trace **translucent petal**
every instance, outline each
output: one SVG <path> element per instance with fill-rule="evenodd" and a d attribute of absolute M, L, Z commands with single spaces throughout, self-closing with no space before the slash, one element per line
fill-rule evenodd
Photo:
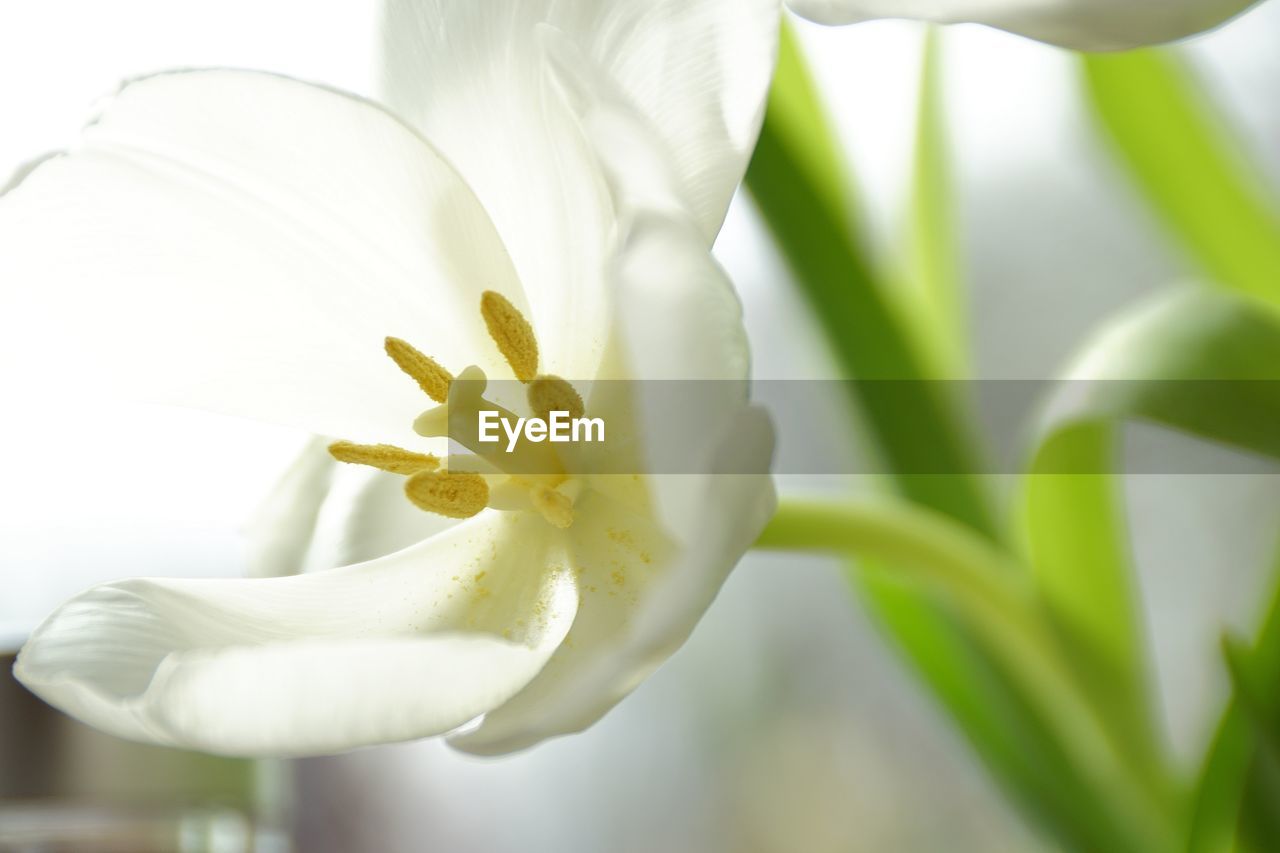
<path fill-rule="evenodd" d="M 49 394 L 56 378 L 66 393 L 101 386 L 357 440 L 414 443 L 409 424 L 427 401 L 382 352 L 385 335 L 404 337 L 447 364 L 497 367 L 477 345 L 487 340 L 477 309 L 483 289 L 518 290 L 512 268 L 494 229 L 470 189 L 424 139 L 381 108 L 353 97 L 280 77 L 244 71 L 168 73 L 127 84 L 69 153 L 46 160 L 0 201 L 0 350 L 6 382 L 34 375 L 34 394 Z M 28 369 L 33 351 L 39 354 L 38 371 Z"/>
<path fill-rule="evenodd" d="M 1211 29 L 1254 5 L 1258 0 L 789 0 L 791 7 L 801 15 L 821 23 L 842 24 L 878 18 L 910 18 L 947 23 L 977 22 L 1024 35 L 1038 40 L 1080 50 L 1116 50 L 1171 41 Z"/>
<path fill-rule="evenodd" d="M 589 0 L 502 0 L 480 4 L 463 0 L 389 0 L 383 27 L 387 62 L 384 90 L 388 102 L 439 146 L 473 186 L 500 231 L 519 272 L 548 371 L 573 379 L 591 379 L 606 344 L 610 316 L 604 277 L 615 234 L 611 207 L 595 163 L 595 153 L 553 84 L 537 32 L 541 26 L 559 30 L 659 128 L 703 238 L 708 246 L 741 177 L 758 128 L 775 49 L 778 8 L 777 0 L 665 0 L 649 3 Z"/>
<path fill-rule="evenodd" d="M 697 515 L 692 520 L 700 532 L 685 548 L 677 548 L 654 527 L 623 508 L 597 495 L 595 505 L 580 507 L 581 516 L 571 529 L 573 566 L 580 588 L 581 606 L 571 632 L 545 669 L 517 696 L 485 716 L 478 727 L 465 729 L 449 739 L 453 746 L 466 751 L 492 755 L 525 748 L 546 738 L 579 731 L 592 724 L 635 688 L 684 643 L 743 553 L 748 549 L 776 508 L 771 477 L 720 473 L 741 470 L 745 460 L 770 455 L 774 438 L 768 415 L 758 408 L 744 409 L 738 430 L 720 447 L 708 472 Z"/>
<path fill-rule="evenodd" d="M 577 610 L 577 592 L 541 519 L 485 514 L 416 546 L 372 562 L 330 571 L 282 578 L 233 580 L 129 580 L 98 586 L 64 604 L 31 636 L 14 669 L 19 679 L 42 698 L 83 721 L 123 737 L 226 754 L 247 755 L 316 754 L 446 732 L 505 701 L 538 673 L 565 636 Z"/>

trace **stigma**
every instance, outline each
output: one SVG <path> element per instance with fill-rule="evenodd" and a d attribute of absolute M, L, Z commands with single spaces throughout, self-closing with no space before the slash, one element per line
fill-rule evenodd
<path fill-rule="evenodd" d="M 416 417 L 413 430 L 426 438 L 450 438 L 470 450 L 470 455 L 451 455 L 447 467 L 438 457 L 384 444 L 362 445 L 340 440 L 329 446 L 329 453 L 340 462 L 362 465 L 405 476 L 405 497 L 419 509 L 451 518 L 466 519 L 488 509 L 512 512 L 535 512 L 554 527 L 565 529 L 574 523 L 574 504 L 582 488 L 581 481 L 566 474 L 552 446 L 521 440 L 505 447 L 479 439 L 474 431 L 449 429 L 466 418 L 474 425 L 482 411 L 516 423 L 522 417 L 484 398 L 488 378 L 479 367 L 469 366 L 457 376 L 404 340 L 388 336 L 383 343 L 386 354 L 436 405 Z M 524 386 L 530 415 L 545 420 L 558 412 L 577 420 L 585 417 L 586 408 L 578 391 L 566 379 L 539 372 L 539 347 L 531 324 L 507 298 L 494 291 L 483 292 L 479 307 L 486 329 L 514 375 Z"/>

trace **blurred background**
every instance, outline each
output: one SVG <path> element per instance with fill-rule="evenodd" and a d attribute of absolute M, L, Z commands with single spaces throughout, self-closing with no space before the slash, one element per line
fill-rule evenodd
<path fill-rule="evenodd" d="M 105 850 L 172 849 L 242 849 L 256 819 L 261 849 L 281 849 L 290 837 L 304 851 L 744 851 L 748 853 L 902 850 L 996 851 L 1050 849 L 999 795 L 963 742 L 878 635 L 835 561 L 751 554 L 741 564 L 687 646 L 629 699 L 588 732 L 497 761 L 465 757 L 435 741 L 373 749 L 337 757 L 257 766 L 125 745 L 60 718 L 7 679 L 0 691 L 0 840 L 80 819 Z M 1180 251 L 1159 229 L 1098 136 L 1080 100 L 1078 67 L 1071 54 L 979 27 L 955 27 L 942 34 L 942 67 L 977 377 L 995 379 L 1052 378 L 1098 322 L 1142 295 L 1194 274 Z M 203 414 L 112 404 L 85 388 L 52 388 L 37 410 L 8 411 L 0 427 L 6 457 L 0 481 L 0 652 L 10 652 L 57 603 L 94 582 L 132 575 L 232 576 L 246 567 L 245 521 L 305 438 L 280 429 Z M 269 70 L 374 94 L 377 2 L 48 2 L 0 4 L 0 182 L 23 162 L 71 143 L 95 102 L 128 77 L 173 67 L 232 66 Z M 1167 741 L 1188 764 L 1201 753 L 1227 693 L 1216 640 L 1224 626 L 1255 623 L 1280 495 L 1276 476 L 1142 476 L 1125 483 Z M 826 30 L 797 21 L 797 29 L 851 162 L 867 226 L 887 247 L 902 227 L 925 29 L 897 21 Z M 772 379 L 836 377 L 828 353 L 749 199 L 738 198 L 715 250 L 741 291 L 758 377 Z M 1253 159 L 1280 190 L 1280 4 L 1273 2 L 1182 48 Z M 68 506 L 55 459 L 70 450 L 82 455 L 102 485 L 96 500 Z M 861 488 L 842 478 L 789 478 L 782 490 Z M 38 378 L 39 353 L 24 368 Z"/>

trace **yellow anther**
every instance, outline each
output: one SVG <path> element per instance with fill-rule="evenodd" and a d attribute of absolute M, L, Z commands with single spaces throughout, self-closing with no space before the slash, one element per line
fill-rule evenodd
<path fill-rule="evenodd" d="M 544 374 L 539 376 L 530 383 L 528 389 L 528 400 L 533 413 L 542 419 L 547 419 L 552 411 L 567 411 L 572 418 L 580 418 L 584 416 L 585 408 L 582 398 L 569 382 L 558 377 Z"/>
<path fill-rule="evenodd" d="M 453 377 L 450 373 L 431 358 L 425 355 L 403 340 L 388 336 L 385 340 L 385 351 L 404 372 L 416 381 L 421 389 L 433 400 L 438 403 L 446 402 Z"/>
<path fill-rule="evenodd" d="M 328 448 L 331 455 L 340 462 L 364 465 L 397 474 L 410 475 L 425 471 L 432 471 L 439 467 L 439 459 L 432 455 L 412 452 L 390 445 L 383 444 L 373 445 L 362 445 L 344 441 L 332 443 Z"/>
<path fill-rule="evenodd" d="M 502 295 L 494 291 L 484 291 L 481 300 L 481 312 L 490 335 L 520 381 L 528 382 L 534 379 L 538 372 L 538 346 L 532 327 L 524 316 Z"/>
<path fill-rule="evenodd" d="M 452 472 L 421 472 L 412 476 L 405 484 L 405 493 L 409 500 L 421 509 L 451 518 L 469 518 L 477 514 L 487 506 L 489 495 L 488 484 L 479 474 Z"/>
<path fill-rule="evenodd" d="M 565 529 L 571 526 L 574 518 L 573 509 L 573 504 L 569 497 L 553 489 L 543 486 L 534 488 L 531 495 L 532 503 L 546 521 L 558 528 Z"/>

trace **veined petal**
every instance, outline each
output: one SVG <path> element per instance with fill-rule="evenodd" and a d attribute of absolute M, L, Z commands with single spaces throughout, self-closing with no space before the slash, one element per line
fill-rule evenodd
<path fill-rule="evenodd" d="M 659 128 L 706 245 L 716 232 L 754 144 L 774 56 L 778 10 L 777 0 L 654 0 L 648 3 L 625 0 L 498 0 L 481 4 L 462 0 L 387 0 L 384 27 L 387 68 L 384 88 L 387 101 L 440 147 L 473 186 L 503 236 L 524 285 L 532 321 L 551 372 L 571 378 L 592 378 L 604 347 L 610 311 L 602 278 L 615 235 L 611 210 L 590 145 L 550 80 L 538 28 L 560 29 Z"/>
<path fill-rule="evenodd" d="M 1211 29 L 1254 5 L 1259 0 L 788 0 L 793 10 L 803 16 L 825 24 L 844 24 L 879 18 L 908 18 L 947 23 L 979 22 L 1057 45 L 1082 50 L 1116 50 L 1171 41 Z"/>
<path fill-rule="evenodd" d="M 652 494 L 653 510 L 670 534 L 685 543 L 702 535 L 701 525 L 696 522 L 707 477 L 722 441 L 740 427 L 748 396 L 748 354 L 740 304 L 724 272 L 707 251 L 692 240 L 690 232 L 669 219 L 653 216 L 634 222 L 616 265 L 617 334 L 632 380 L 633 411 L 647 470 L 655 472 L 644 478 Z M 762 473 L 768 470 L 771 450 L 731 473 Z M 696 393 L 678 393 L 674 406 L 667 382 L 697 382 Z M 656 458 L 678 447 L 679 459 Z"/>
<path fill-rule="evenodd" d="M 482 754 L 498 754 L 526 748 L 546 738 L 576 732 L 590 726 L 645 679 L 685 642 L 733 568 L 774 512 L 777 503 L 771 478 L 766 475 L 736 475 L 744 460 L 771 455 L 774 439 L 770 419 L 761 409 L 745 408 L 739 420 L 740 427 L 720 445 L 707 475 L 694 520 L 700 533 L 682 550 L 625 509 L 597 495 L 595 505 L 581 507 L 571 550 L 583 600 L 569 636 L 542 672 L 522 692 L 483 718 L 478 726 L 457 732 L 448 742 L 461 750 Z"/>
<path fill-rule="evenodd" d="M 536 675 L 563 639 L 576 614 L 577 594 L 542 520 L 485 514 L 416 546 L 372 562 L 330 571 L 282 578 L 234 580 L 128 580 L 96 587 L 63 605 L 31 636 L 14 669 L 19 679 L 48 702 L 101 729 L 132 739 L 234 755 L 305 755 L 443 733 L 500 704 Z"/>
<path fill-rule="evenodd" d="M 408 426 L 426 401 L 382 352 L 388 334 L 407 339 L 449 364 L 499 367 L 476 344 L 486 340 L 477 306 L 483 289 L 519 291 L 510 262 L 485 211 L 462 179 L 418 134 L 376 105 L 332 91 L 272 75 L 230 71 L 169 73 L 132 82 L 116 95 L 69 153 L 44 161 L 0 201 L 0 344 L 7 375 L 21 376 L 31 354 L 64 370 L 68 390 L 106 384 L 146 396 L 289 425 L 359 441 L 421 443 Z"/>
<path fill-rule="evenodd" d="M 555 14 L 548 22 L 566 34 L 660 133 L 708 245 L 718 233 L 730 200 L 743 175 L 757 136 L 776 54 L 780 5 L 776 0 L 651 0 L 647 2 L 580 0 L 555 5 Z"/>
<path fill-rule="evenodd" d="M 748 396 L 749 350 L 739 301 L 731 283 L 702 240 L 660 138 L 651 122 L 628 104 L 620 92 L 572 43 L 552 31 L 543 34 L 557 84 L 588 139 L 610 192 L 619 224 L 619 243 L 608 269 L 612 298 L 613 345 L 620 364 L 612 369 L 629 380 L 630 396 L 619 398 L 615 389 L 606 385 L 606 398 L 593 394 L 588 407 L 618 424 L 632 420 L 648 471 L 662 472 L 646 480 L 653 493 L 653 506 L 669 533 L 679 539 L 694 534 L 687 522 L 694 517 L 703 486 L 699 478 L 709 469 L 718 445 L 744 408 Z M 682 394 L 674 407 L 669 381 L 700 382 L 695 393 Z M 680 460 L 656 460 L 654 456 L 680 447 Z M 768 455 L 746 472 L 767 471 Z M 617 483 L 607 476 L 596 483 L 606 490 Z"/>

